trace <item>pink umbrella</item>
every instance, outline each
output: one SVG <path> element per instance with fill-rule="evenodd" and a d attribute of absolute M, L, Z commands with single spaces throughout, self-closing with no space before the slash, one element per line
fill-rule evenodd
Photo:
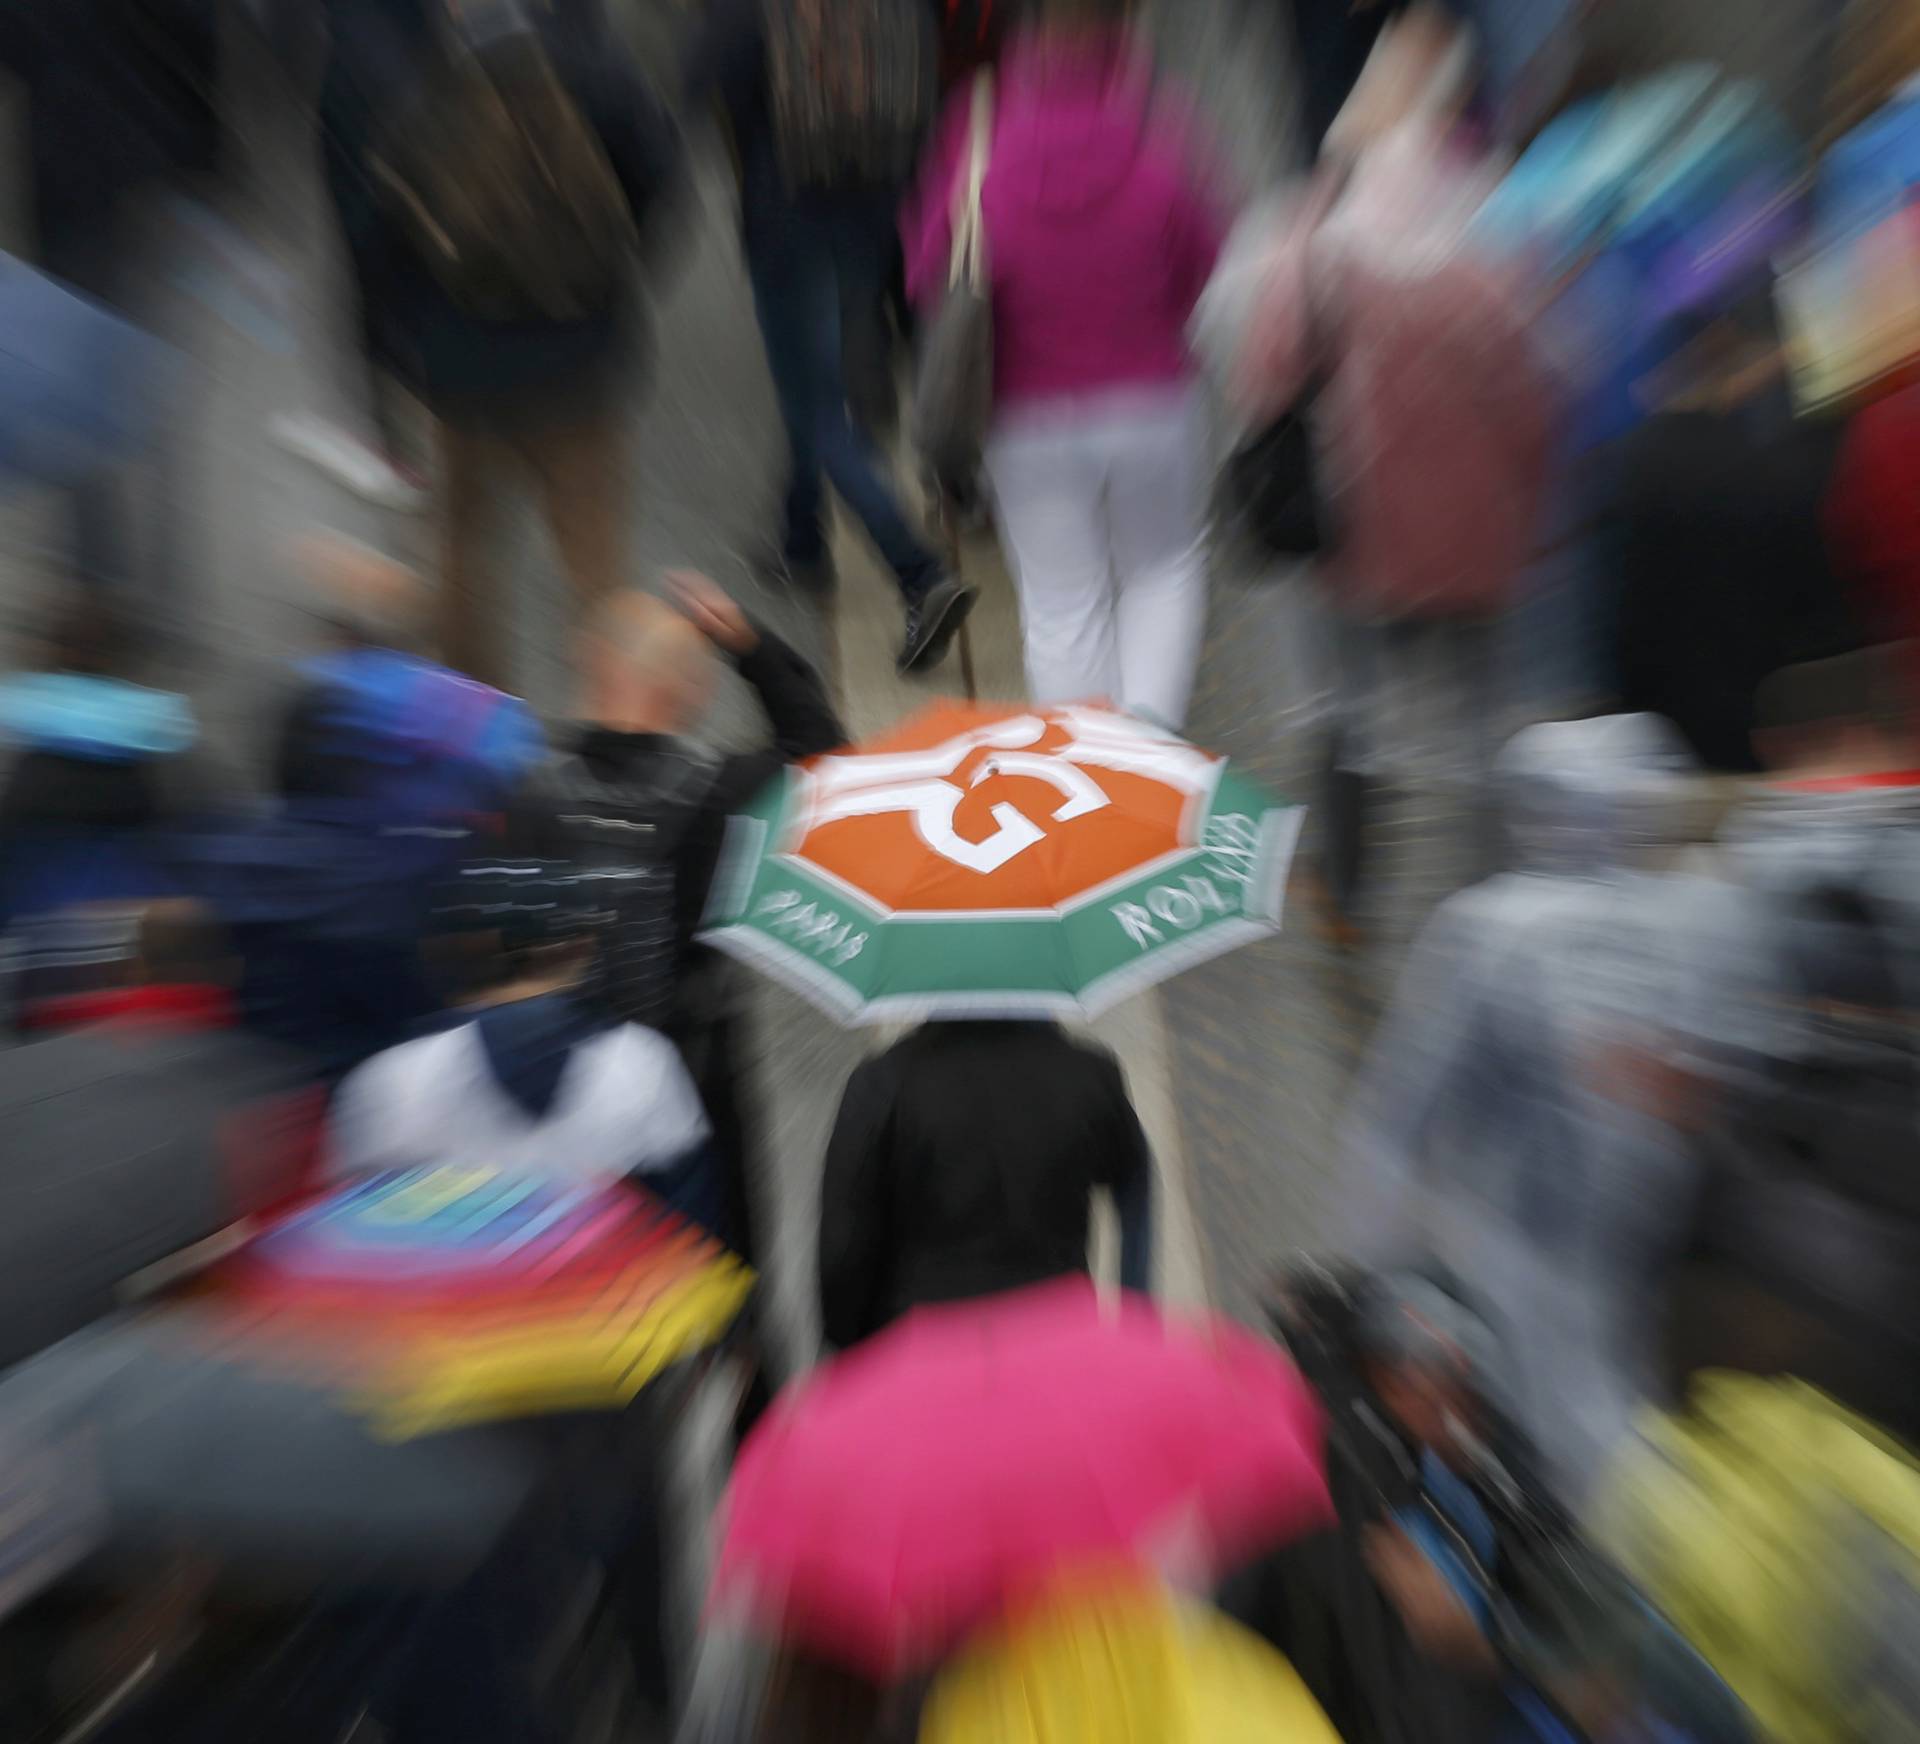
<path fill-rule="evenodd" d="M 1165 1319 L 1143 1298 L 1104 1305 L 1082 1280 L 919 1313 L 788 1390 L 743 1449 L 727 1495 L 726 1532 L 712 1594 L 716 1611 L 885 1683 L 927 1666 L 1007 1602 L 1047 1587 L 1065 1570 L 1144 1564 L 1189 1581 L 1209 1579 L 1234 1558 L 1282 1543 L 1331 1519 L 1317 1404 L 1298 1372 L 1272 1344 L 1222 1320 L 1192 1329 Z"/>

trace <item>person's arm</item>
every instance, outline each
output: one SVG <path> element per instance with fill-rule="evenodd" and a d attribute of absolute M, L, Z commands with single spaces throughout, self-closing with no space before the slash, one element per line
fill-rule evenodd
<path fill-rule="evenodd" d="M 1213 189 L 1197 176 L 1183 198 L 1176 219 L 1173 246 L 1178 292 L 1181 299 L 1183 321 L 1191 318 L 1215 272 L 1231 232 L 1231 220 L 1224 204 L 1217 199 Z"/>
<path fill-rule="evenodd" d="M 884 1059 L 863 1064 L 849 1079 L 827 1150 L 822 1184 L 818 1248 L 819 1290 L 823 1333 L 829 1345 L 845 1349 L 877 1330 L 882 1313 L 889 1227 L 884 1175 L 886 1142 L 892 1115 L 891 1073 Z"/>
<path fill-rule="evenodd" d="M 636 1107 L 645 1111 L 635 1130 L 635 1150 L 627 1174 L 669 1208 L 724 1241 L 728 1237 L 722 1181 L 722 1165 L 710 1125 L 690 1072 L 674 1044 L 656 1031 L 631 1025 L 625 1034 L 626 1050 L 619 1062 L 619 1077 L 636 1092 Z"/>
<path fill-rule="evenodd" d="M 1124 1074 L 1116 1061 L 1105 1062 L 1110 1107 L 1107 1172 L 1103 1182 L 1112 1196 L 1119 1223 L 1120 1243 L 1120 1283 L 1125 1289 L 1146 1293 L 1151 1291 L 1153 1252 L 1153 1164 L 1150 1146 L 1128 1093 Z"/>
<path fill-rule="evenodd" d="M 1152 1166 L 1143 1133 L 1136 1118 L 1129 1123 L 1139 1141 L 1136 1161 L 1113 1192 L 1120 1230 L 1120 1283 L 1124 1289 L 1151 1294 L 1153 1277 Z"/>
<path fill-rule="evenodd" d="M 716 647 L 732 658 L 739 673 L 754 688 L 772 729 L 773 743 L 764 749 L 728 759 L 719 772 L 708 809 L 723 815 L 744 804 L 785 764 L 843 746 L 848 738 L 818 672 L 784 641 L 746 617 L 739 607 L 707 579 L 685 571 L 669 576 L 671 598 Z"/>
<path fill-rule="evenodd" d="M 1327 360 L 1316 355 L 1308 312 L 1307 228 L 1296 216 L 1284 219 L 1266 258 L 1264 287 L 1254 300 L 1229 379 L 1236 411 L 1253 422 L 1264 423 L 1289 410 L 1317 370 L 1327 368 Z"/>
<path fill-rule="evenodd" d="M 1423 1654 L 1468 1676 L 1492 1680 L 1501 1674 L 1500 1660 L 1476 1611 L 1424 1550 L 1397 1525 L 1383 1523 L 1372 1526 L 1365 1534 L 1363 1557 L 1378 1586 L 1399 1615 L 1410 1638 Z"/>
<path fill-rule="evenodd" d="M 736 669 L 754 690 L 772 729 L 773 742 L 769 752 L 781 765 L 843 747 L 849 738 L 816 668 L 787 643 L 758 625 L 754 646 L 736 657 Z"/>
<path fill-rule="evenodd" d="M 1212 137 L 1186 102 L 1164 97 L 1157 103 L 1154 124 L 1156 141 L 1168 164 L 1178 168 L 1177 191 L 1170 211 L 1166 244 L 1170 286 L 1181 303 L 1181 320 L 1189 320 L 1220 263 L 1244 198 L 1234 190 L 1234 181 Z"/>
<path fill-rule="evenodd" d="M 673 121 L 642 78 L 621 60 L 607 63 L 591 73 L 591 114 L 633 218 L 643 263 L 656 272 L 672 267 L 687 251 L 674 246 L 683 233 L 691 194 L 681 136 Z"/>
<path fill-rule="evenodd" d="M 772 745 L 727 759 L 720 765 L 701 810 L 689 828 L 679 854 L 676 903 L 681 938 L 691 940 L 703 916 L 712 879 L 724 847 L 727 820 L 792 761 L 843 745 L 847 737 L 817 672 L 784 642 L 750 621 L 735 603 L 704 577 L 684 572 L 669 576 L 670 597 L 720 651 L 728 655 L 759 697 L 774 732 Z"/>

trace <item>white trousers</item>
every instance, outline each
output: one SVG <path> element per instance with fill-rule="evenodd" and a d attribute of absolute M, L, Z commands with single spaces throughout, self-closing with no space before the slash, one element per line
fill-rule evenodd
<path fill-rule="evenodd" d="M 1203 426 L 1196 398 L 1163 394 L 1118 397 L 1022 411 L 996 429 L 985 455 L 1002 542 L 1019 592 L 1030 698 L 1040 705 L 1101 698 L 1180 727 L 1190 699 L 1205 625 Z"/>

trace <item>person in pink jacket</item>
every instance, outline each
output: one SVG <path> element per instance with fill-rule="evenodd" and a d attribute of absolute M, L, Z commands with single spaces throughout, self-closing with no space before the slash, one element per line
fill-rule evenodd
<path fill-rule="evenodd" d="M 1331 535 L 1314 568 L 1326 615 L 1332 719 L 1318 810 L 1325 880 L 1338 936 L 1351 941 L 1382 916 L 1370 878 L 1385 806 L 1412 803 L 1427 830 L 1454 838 L 1447 876 L 1470 882 L 1496 869 L 1501 846 L 1490 768 L 1500 736 L 1499 623 L 1537 546 L 1558 446 L 1559 390 L 1537 323 L 1542 289 L 1476 237 L 1475 222 L 1495 177 L 1463 118 L 1475 81 L 1471 36 L 1446 7 L 1419 0 L 1383 29 L 1360 81 L 1327 137 L 1321 166 L 1292 211 L 1278 220 L 1228 389 L 1256 429 L 1295 408 L 1308 393 L 1318 492 Z"/>
<path fill-rule="evenodd" d="M 1100 696 L 1178 726 L 1187 707 L 1205 624 L 1204 451 L 1185 330 L 1224 240 L 1226 221 L 1188 130 L 1155 102 L 1146 62 L 1128 30 L 1129 0 L 1043 0 L 1036 25 L 1006 51 L 995 92 L 982 210 L 995 329 L 995 422 L 985 456 L 1001 535 L 1020 594 L 1030 695 L 1041 704 Z M 957 191 L 968 171 L 973 93 L 958 93 L 903 222 L 910 290 L 916 300 L 937 299 L 947 285 Z"/>

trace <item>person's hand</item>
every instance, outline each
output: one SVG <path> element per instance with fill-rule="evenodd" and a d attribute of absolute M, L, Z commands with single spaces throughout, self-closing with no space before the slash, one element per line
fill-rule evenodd
<path fill-rule="evenodd" d="M 1492 1649 L 1479 1625 L 1438 1568 L 1412 1540 L 1396 1526 L 1378 1524 L 1366 1533 L 1365 1560 L 1374 1578 L 1398 1612 L 1413 1642 L 1429 1657 L 1463 1668 L 1490 1670 L 1494 1664 Z"/>
<path fill-rule="evenodd" d="M 691 571 L 674 571 L 666 575 L 668 598 L 711 642 L 736 657 L 751 652 L 758 642 L 758 634 L 739 606 L 706 576 Z"/>

